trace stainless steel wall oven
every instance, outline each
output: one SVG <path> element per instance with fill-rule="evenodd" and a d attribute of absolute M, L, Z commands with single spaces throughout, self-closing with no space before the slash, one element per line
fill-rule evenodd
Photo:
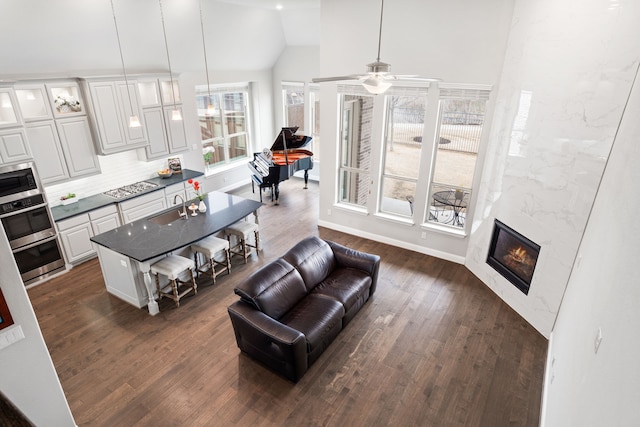
<path fill-rule="evenodd" d="M 0 167 L 0 218 L 14 255 L 15 260 L 25 285 L 32 284 L 64 269 L 65 264 L 56 233 L 55 225 L 52 219 L 46 198 L 33 162 Z"/>

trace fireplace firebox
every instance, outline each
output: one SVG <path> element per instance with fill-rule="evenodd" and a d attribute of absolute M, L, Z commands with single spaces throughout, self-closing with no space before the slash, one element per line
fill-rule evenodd
<path fill-rule="evenodd" d="M 528 294 L 533 275 L 540 250 L 540 246 L 496 219 L 494 223 L 494 227 L 491 242 L 487 259 L 487 263 L 513 284 L 526 295 Z"/>

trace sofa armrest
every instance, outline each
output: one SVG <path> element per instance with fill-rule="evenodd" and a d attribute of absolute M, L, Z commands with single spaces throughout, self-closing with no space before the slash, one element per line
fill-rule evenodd
<path fill-rule="evenodd" d="M 288 326 L 281 323 L 242 301 L 237 301 L 227 308 L 233 327 L 237 344 L 240 350 L 255 358 L 292 381 L 297 382 L 308 369 L 306 338 L 304 334 Z"/>
<path fill-rule="evenodd" d="M 353 268 L 365 271 L 371 278 L 372 282 L 370 290 L 370 295 L 373 295 L 376 289 L 380 260 L 380 256 L 355 250 L 331 241 L 326 241 L 330 246 L 334 253 L 337 263 L 342 267 Z"/>

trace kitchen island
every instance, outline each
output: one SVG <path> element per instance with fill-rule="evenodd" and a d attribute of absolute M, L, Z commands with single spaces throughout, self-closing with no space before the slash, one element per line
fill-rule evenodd
<path fill-rule="evenodd" d="M 187 219 L 171 219 L 178 216 L 177 211 L 183 209 L 183 204 L 177 205 L 164 211 L 119 227 L 91 238 L 97 245 L 97 251 L 107 291 L 113 295 L 139 308 L 147 306 L 150 314 L 155 315 L 160 312 L 156 298 L 156 289 L 149 272 L 151 265 L 165 255 L 173 253 L 188 255 L 189 246 L 205 237 L 221 232 L 228 226 L 252 214 L 258 224 L 258 210 L 262 203 L 221 192 L 211 192 L 205 197 L 206 212 L 191 216 L 190 210 Z"/>

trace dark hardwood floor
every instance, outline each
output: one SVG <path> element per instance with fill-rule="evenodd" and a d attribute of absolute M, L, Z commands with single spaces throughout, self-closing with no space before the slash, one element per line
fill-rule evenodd
<path fill-rule="evenodd" d="M 166 298 L 161 303 L 161 314 L 153 317 L 106 293 L 97 259 L 92 260 L 28 292 L 75 419 L 79 426 L 389 426 L 538 426 L 545 354 L 548 342 L 469 272 L 464 266 L 317 226 L 318 186 L 314 182 L 304 191 L 300 180 L 295 179 L 282 183 L 279 207 L 267 201 L 260 213 L 263 254 L 252 257 L 247 265 L 234 261 L 231 276 L 219 276 L 216 286 L 206 285 L 208 279 L 203 275 L 197 296 L 185 298 L 177 310 Z M 291 383 L 239 353 L 226 309 L 237 298 L 233 293 L 234 285 L 265 263 L 276 258 L 307 235 L 315 235 L 381 256 L 378 291 L 297 384 Z M 235 193 L 253 197 L 249 187 Z"/>

